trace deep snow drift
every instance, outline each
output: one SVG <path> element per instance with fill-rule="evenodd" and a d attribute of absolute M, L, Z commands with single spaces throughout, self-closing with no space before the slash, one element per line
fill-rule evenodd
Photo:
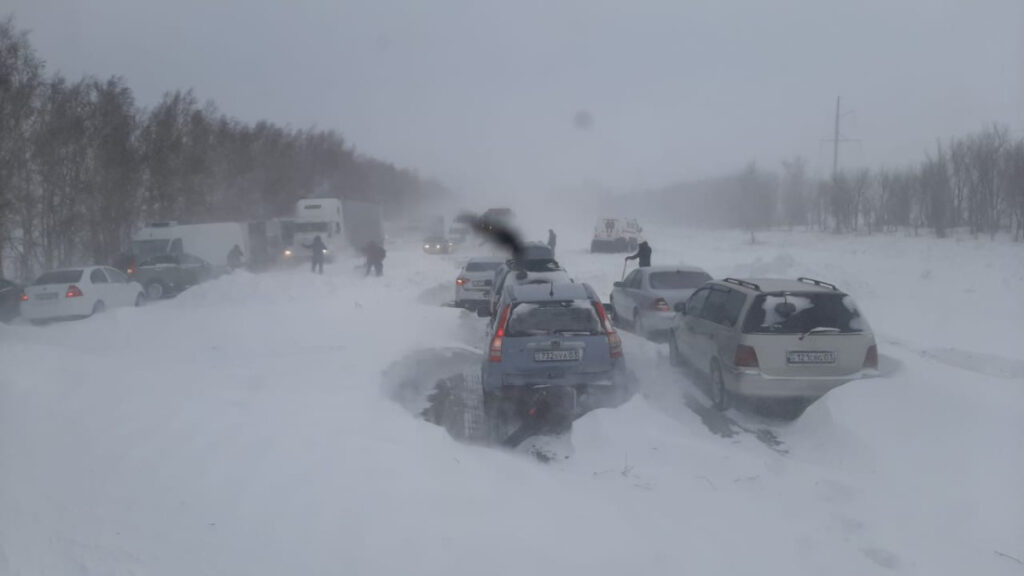
<path fill-rule="evenodd" d="M 440 305 L 464 254 L 426 258 L 415 240 L 390 246 L 385 278 L 361 278 L 344 259 L 316 278 L 303 270 L 233 275 L 155 305 L 42 328 L 0 325 L 0 574 L 668 574 L 1020 574 L 1024 557 L 1024 299 L 1024 265 L 1019 246 L 898 237 L 842 238 L 803 233 L 765 235 L 752 247 L 741 233 L 648 231 L 657 263 L 686 262 L 706 266 L 711 274 L 808 275 L 835 282 L 856 297 L 878 335 L 887 377 L 848 384 L 811 407 L 800 421 L 787 425 L 732 411 L 724 416 L 708 410 L 702 393 L 669 367 L 665 347 L 625 335 L 626 356 L 643 382 L 644 393 L 619 409 L 594 412 L 575 424 L 571 457 L 542 465 L 527 455 L 454 441 L 443 429 L 417 417 L 438 374 L 468 364 L 483 333 L 483 320 Z M 559 258 L 575 277 L 606 293 L 621 273 L 621 256 L 586 254 L 588 227 L 575 234 L 561 233 Z"/>

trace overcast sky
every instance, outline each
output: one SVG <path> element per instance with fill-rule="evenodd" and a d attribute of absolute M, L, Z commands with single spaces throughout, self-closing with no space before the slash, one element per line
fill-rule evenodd
<path fill-rule="evenodd" d="M 844 97 L 844 135 L 861 141 L 843 146 L 844 165 L 896 165 L 920 159 L 937 141 L 999 121 L 1024 136 L 1024 0 L 700 0 L 628 1 L 430 0 L 345 2 L 334 0 L 0 0 L 0 12 L 12 12 L 50 67 L 70 77 L 124 75 L 142 105 L 152 105 L 165 90 L 190 87 L 233 117 L 339 130 L 360 150 L 436 176 L 462 189 L 543 191 L 592 182 L 614 187 L 648 186 L 732 170 L 751 160 L 774 168 L 782 158 L 803 154 L 816 170 L 827 170 L 831 162 L 830 138 L 836 95 Z M 591 122 L 573 122 L 589 114 Z"/>

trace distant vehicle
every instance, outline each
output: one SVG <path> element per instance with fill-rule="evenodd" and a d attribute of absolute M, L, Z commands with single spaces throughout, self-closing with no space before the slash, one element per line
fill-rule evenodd
<path fill-rule="evenodd" d="M 221 274 L 224 270 L 214 268 L 211 264 L 195 256 L 188 254 L 175 255 L 171 254 L 163 254 L 151 258 L 138 264 L 130 276 L 135 281 L 142 285 L 147 299 L 152 300 L 157 300 L 175 295 L 191 287 Z"/>
<path fill-rule="evenodd" d="M 425 253 L 434 255 L 439 254 L 449 254 L 453 251 L 454 243 L 442 236 L 433 236 L 425 239 L 423 249 Z"/>
<path fill-rule="evenodd" d="M 461 308 L 475 310 L 488 307 L 490 302 L 489 296 L 493 286 L 494 273 L 503 263 L 502 259 L 490 258 L 471 258 L 462 268 L 456 280 L 454 306 Z"/>
<path fill-rule="evenodd" d="M 285 248 L 282 254 L 286 260 L 310 260 L 313 252 L 306 246 L 311 246 L 318 235 L 327 247 L 325 259 L 329 261 L 333 259 L 334 254 L 341 250 L 344 240 L 342 229 L 343 218 L 341 201 L 335 198 L 309 198 L 300 200 L 296 203 L 295 217 L 289 226 L 289 231 L 292 237 L 292 245 Z"/>
<path fill-rule="evenodd" d="M 672 327 L 676 314 L 674 307 L 677 303 L 686 301 L 694 291 L 713 278 L 701 268 L 690 266 L 680 266 L 674 267 L 660 266 L 634 269 L 622 282 L 615 282 L 610 298 L 613 309 L 613 317 L 618 326 L 629 325 L 639 336 L 665 336 Z"/>
<path fill-rule="evenodd" d="M 832 284 L 812 279 L 727 279 L 710 282 L 698 290 L 685 302 L 675 305 L 679 314 L 671 332 L 670 355 L 673 364 L 688 366 L 709 381 L 711 400 L 717 409 L 728 409 L 734 396 L 752 397 L 771 404 L 784 419 L 795 419 L 812 403 L 830 390 L 855 379 L 877 374 L 878 354 L 873 333 L 851 297 Z"/>
<path fill-rule="evenodd" d="M 54 270 L 41 275 L 29 286 L 25 288 L 21 303 L 21 315 L 34 323 L 63 319 L 84 318 L 101 312 L 110 308 L 142 305 L 144 299 L 143 288 L 139 283 L 130 281 L 123 273 L 113 268 L 94 266 L 90 267 Z"/>
<path fill-rule="evenodd" d="M 21 286 L 7 279 L 0 278 L 0 322 L 9 322 L 16 318 L 19 314 L 20 306 L 23 290 Z"/>
<path fill-rule="evenodd" d="M 618 253 L 636 251 L 639 244 L 642 240 L 642 234 L 643 230 L 635 218 L 601 218 L 595 226 L 590 249 L 592 253 L 603 252 L 613 252 Z"/>
<path fill-rule="evenodd" d="M 383 227 L 382 209 L 380 204 L 345 198 L 342 201 L 343 230 L 345 239 L 357 250 L 361 250 L 369 244 L 373 243 L 382 246 L 386 243 Z"/>
<path fill-rule="evenodd" d="M 171 255 L 192 254 L 216 266 L 226 267 L 228 254 L 236 244 L 246 253 L 250 254 L 249 232 L 247 224 L 239 223 L 178 224 L 173 222 L 152 223 L 140 230 L 133 236 L 130 246 L 130 251 L 134 265 L 160 255 L 171 254 Z"/>
<path fill-rule="evenodd" d="M 530 284 L 514 286 L 488 334 L 487 356 L 482 365 L 483 404 L 494 438 L 504 443 L 521 423 L 532 418 L 542 419 L 562 429 L 569 427 L 574 419 L 592 409 L 617 405 L 628 399 L 629 389 L 621 341 L 595 292 L 587 284 Z"/>

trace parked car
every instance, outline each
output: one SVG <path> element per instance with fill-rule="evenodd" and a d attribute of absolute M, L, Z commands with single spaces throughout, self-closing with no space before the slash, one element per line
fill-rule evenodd
<path fill-rule="evenodd" d="M 621 342 L 594 290 L 587 284 L 529 284 L 512 286 L 496 321 L 489 330 L 487 356 L 482 365 L 483 399 L 486 417 L 497 440 L 504 441 L 520 422 L 534 417 L 557 423 L 561 427 L 569 426 L 575 418 L 594 408 L 618 405 L 628 399 L 630 392 Z"/>
<path fill-rule="evenodd" d="M 493 285 L 494 272 L 504 263 L 501 259 L 493 258 L 471 258 L 461 269 L 455 283 L 455 299 L 454 303 L 456 307 L 475 310 L 489 306 L 491 292 Z"/>
<path fill-rule="evenodd" d="M 144 300 L 143 288 L 115 268 L 94 266 L 92 267 L 61 269 L 43 273 L 29 286 L 24 289 L 20 310 L 22 316 L 34 323 L 38 323 L 51 320 L 81 318 L 97 314 L 109 308 L 141 305 Z"/>
<path fill-rule="evenodd" d="M 423 251 L 428 254 L 448 254 L 452 252 L 454 243 L 447 239 L 441 236 L 432 236 L 424 239 L 424 244 Z"/>
<path fill-rule="evenodd" d="M 130 277 L 143 286 L 147 299 L 152 300 L 157 300 L 175 295 L 190 287 L 210 279 L 218 275 L 221 271 L 199 257 L 189 254 L 162 254 L 153 257 L 137 265 L 131 272 Z"/>
<path fill-rule="evenodd" d="M 628 325 L 640 336 L 665 336 L 671 328 L 676 315 L 674 308 L 677 303 L 686 301 L 694 291 L 713 278 L 700 267 L 688 266 L 660 266 L 634 269 L 623 281 L 615 283 L 609 299 L 613 307 L 613 318 L 619 326 Z"/>
<path fill-rule="evenodd" d="M 812 403 L 830 390 L 855 379 L 877 374 L 878 354 L 874 335 L 851 297 L 831 284 L 810 278 L 747 280 L 728 278 L 710 282 L 696 291 L 687 301 L 676 306 L 678 314 L 670 340 L 670 354 L 673 364 L 689 366 L 709 383 L 711 400 L 720 411 L 728 408 L 734 396 L 753 397 L 770 403 L 783 418 L 795 419 Z"/>
<path fill-rule="evenodd" d="M 9 322 L 14 319 L 19 315 L 20 306 L 23 290 L 21 286 L 7 279 L 0 278 L 0 322 Z"/>
<path fill-rule="evenodd" d="M 642 228 L 635 218 L 602 218 L 596 223 L 590 249 L 591 253 L 604 252 L 613 252 L 618 253 L 636 251 L 639 244 L 642 240 Z"/>

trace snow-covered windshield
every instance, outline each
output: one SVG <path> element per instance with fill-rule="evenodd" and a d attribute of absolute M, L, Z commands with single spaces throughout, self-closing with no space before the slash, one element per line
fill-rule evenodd
<path fill-rule="evenodd" d="M 601 333 L 601 323 L 592 304 L 587 301 L 564 301 L 566 302 L 520 303 L 513 308 L 509 320 L 507 331 L 508 337 L 560 334 L 583 334 L 592 335 Z"/>
<path fill-rule="evenodd" d="M 801 334 L 816 328 L 832 328 L 844 333 L 863 332 L 867 327 L 852 298 L 842 293 L 807 292 L 799 293 L 764 294 L 756 297 L 750 307 L 745 319 L 743 330 L 748 333 L 770 333 Z"/>
<path fill-rule="evenodd" d="M 712 278 L 705 272 L 683 271 L 672 271 L 670 272 L 656 272 L 651 274 L 649 278 L 649 283 L 652 289 L 659 290 L 695 289 L 701 286 Z"/>

